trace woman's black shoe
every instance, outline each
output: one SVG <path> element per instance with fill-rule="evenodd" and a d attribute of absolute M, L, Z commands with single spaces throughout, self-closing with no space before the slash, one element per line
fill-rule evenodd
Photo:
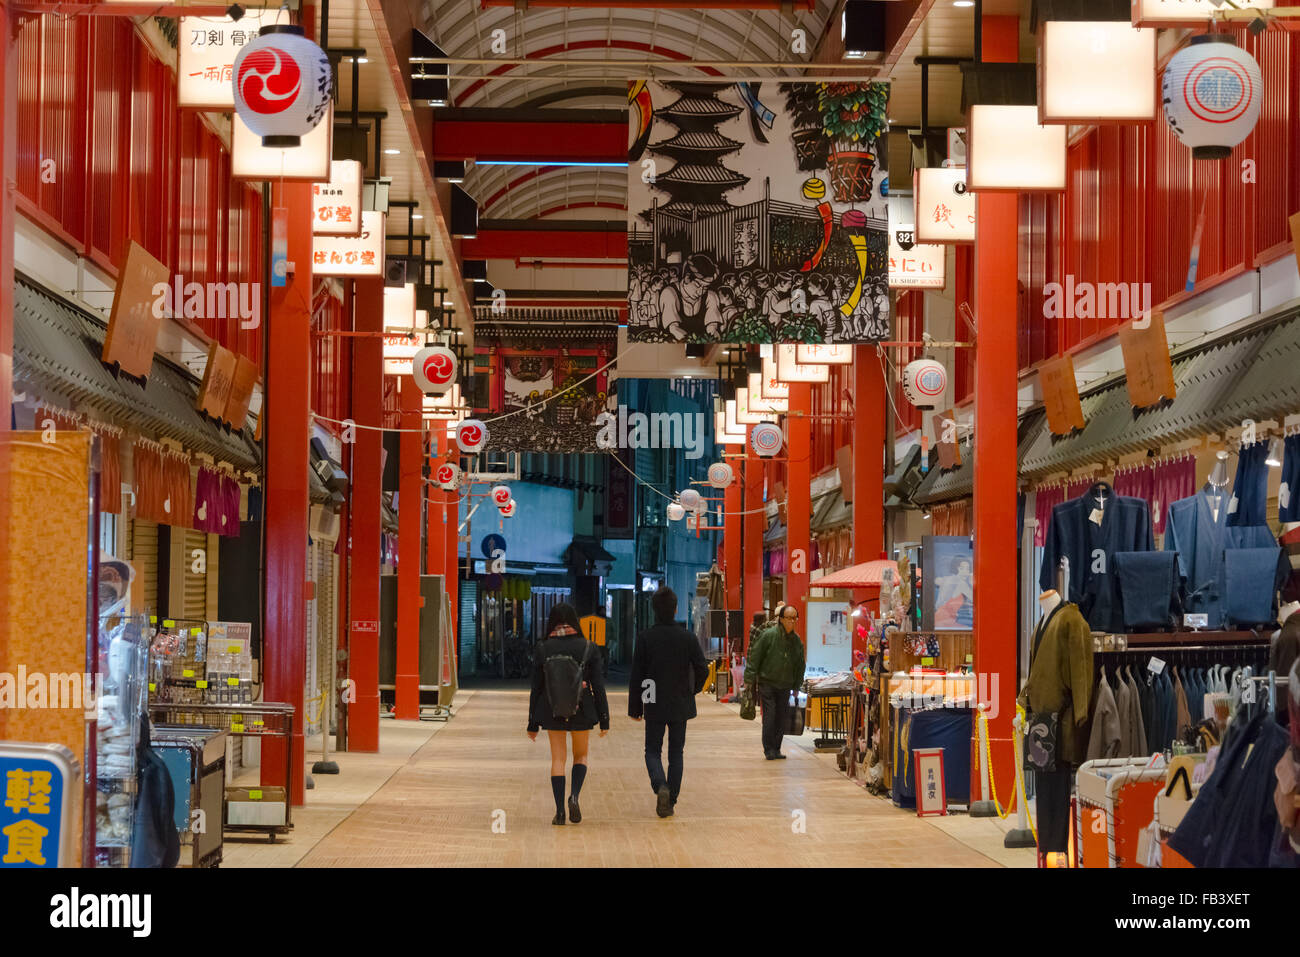
<path fill-rule="evenodd" d="M 578 801 L 576 795 L 571 795 L 568 799 L 568 813 L 570 821 L 575 824 L 580 823 L 582 817 Z"/>
<path fill-rule="evenodd" d="M 563 810 L 558 810 L 551 824 L 556 825 L 563 825 L 566 823 L 565 818 L 565 814 Z"/>

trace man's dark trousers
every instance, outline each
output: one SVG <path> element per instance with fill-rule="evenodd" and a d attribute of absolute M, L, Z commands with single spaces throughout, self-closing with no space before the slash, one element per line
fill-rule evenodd
<path fill-rule="evenodd" d="M 687 724 L 686 720 L 667 722 L 645 719 L 645 762 L 650 777 L 652 790 L 656 792 L 663 784 L 668 783 L 671 799 L 675 804 L 681 788 L 684 768 L 683 752 Z M 666 779 L 662 759 L 662 748 L 665 729 L 668 733 L 668 770 Z"/>
<path fill-rule="evenodd" d="M 789 689 L 779 688 L 760 682 L 758 690 L 762 707 L 762 742 L 765 755 L 779 754 L 783 737 L 790 721 Z"/>

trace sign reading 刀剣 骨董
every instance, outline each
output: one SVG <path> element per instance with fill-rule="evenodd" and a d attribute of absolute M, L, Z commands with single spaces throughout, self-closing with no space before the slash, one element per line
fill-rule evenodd
<path fill-rule="evenodd" d="M 257 37 L 264 17 L 274 18 L 274 12 L 247 10 L 238 22 L 227 17 L 181 17 L 177 33 L 178 66 L 177 71 L 178 105 L 183 108 L 229 111 L 234 109 L 233 67 L 235 58 L 245 45 Z"/>

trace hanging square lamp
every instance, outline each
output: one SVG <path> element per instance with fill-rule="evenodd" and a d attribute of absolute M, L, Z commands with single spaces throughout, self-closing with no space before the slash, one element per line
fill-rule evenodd
<path fill-rule="evenodd" d="M 1157 36 L 1155 29 L 1134 27 L 1130 22 L 1130 0 L 1036 0 L 1032 25 L 1038 43 L 1037 70 L 1039 123 L 1046 124 L 1092 123 L 1103 124 L 1154 121 L 1159 101 L 1156 88 Z"/>
<path fill-rule="evenodd" d="M 800 364 L 797 360 L 797 344 L 778 344 L 774 346 L 777 376 L 780 381 L 787 383 L 825 383 L 829 381 L 829 366 L 822 364 Z"/>
<path fill-rule="evenodd" d="M 851 344 L 796 344 L 796 361 L 801 364 L 847 365 L 853 362 L 853 350 Z"/>
<path fill-rule="evenodd" d="M 967 188 L 966 171 L 965 167 L 925 167 L 914 170 L 915 229 L 914 242 L 922 244 L 948 244 L 973 243 L 975 238 L 976 213 L 975 196 Z"/>
<path fill-rule="evenodd" d="M 1066 184 L 1066 151 L 1067 127 L 1062 125 L 1042 126 L 1038 116 L 1036 69 L 1033 64 L 1009 63 L 963 63 L 963 105 L 968 114 L 968 163 L 966 171 L 966 187 L 972 191 L 1064 191 Z"/>

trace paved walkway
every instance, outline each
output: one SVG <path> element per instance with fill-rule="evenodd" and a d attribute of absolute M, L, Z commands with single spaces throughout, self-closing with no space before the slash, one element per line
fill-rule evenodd
<path fill-rule="evenodd" d="M 1034 866 L 1034 851 L 1002 848 L 1003 823 L 960 816 L 922 819 L 862 790 L 836 770 L 834 754 L 814 754 L 810 735 L 785 741 L 788 760 L 768 763 L 762 756 L 757 723 L 740 721 L 734 708 L 700 696 L 698 718 L 689 724 L 684 787 L 673 818 L 657 819 L 643 761 L 642 726 L 625 717 L 626 695 L 610 695 L 615 718 L 608 738 L 592 737 L 590 767 L 582 795 L 583 823 L 553 827 L 548 748 L 543 733 L 535 744 L 525 736 L 526 690 L 478 690 L 458 698 L 455 718 L 444 724 L 384 721 L 379 755 L 339 754 L 342 775 L 317 778 L 306 807 L 294 811 L 295 833 L 279 845 L 226 844 L 225 866 L 636 866 L 877 866 Z"/>

